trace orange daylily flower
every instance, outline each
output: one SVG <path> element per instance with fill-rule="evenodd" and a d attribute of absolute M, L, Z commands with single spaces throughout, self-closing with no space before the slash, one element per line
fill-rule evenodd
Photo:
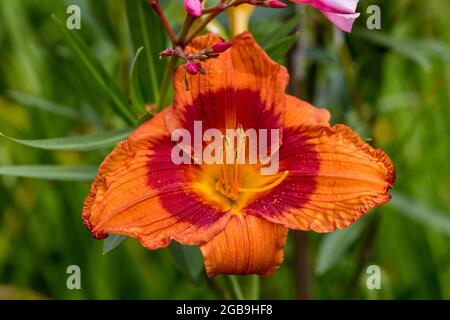
<path fill-rule="evenodd" d="M 243 33 L 233 39 L 233 46 L 217 58 L 203 63 L 206 74 L 186 75 L 185 68 L 178 68 L 174 76 L 174 100 L 172 105 L 142 125 L 127 139 L 119 143 L 101 165 L 83 208 L 83 221 L 95 238 L 103 239 L 110 233 L 136 237 L 148 250 L 166 247 L 172 239 L 184 244 L 200 246 L 209 278 L 218 274 L 271 274 L 282 262 L 288 229 L 328 232 L 348 226 L 372 208 L 388 201 L 391 197 L 388 192 L 395 180 L 393 163 L 384 152 L 371 147 L 349 128 L 343 125 L 329 126 L 330 113 L 284 93 L 289 79 L 286 69 L 272 61 L 254 40 L 250 33 Z M 171 141 L 171 132 L 178 128 L 192 129 L 194 121 L 202 121 L 204 129 L 275 128 L 280 130 L 279 173 L 275 176 L 262 176 L 258 165 L 246 164 L 174 164 L 170 154 L 176 142 Z M 216 35 L 207 35 L 195 38 L 186 49 L 188 53 L 195 53 L 222 40 Z M 190 87 L 186 91 L 186 78 Z"/>

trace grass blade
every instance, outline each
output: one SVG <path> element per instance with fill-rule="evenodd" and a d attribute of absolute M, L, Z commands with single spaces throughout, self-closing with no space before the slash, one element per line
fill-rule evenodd
<path fill-rule="evenodd" d="M 99 87 L 112 101 L 116 112 L 126 121 L 130 124 L 134 124 L 134 118 L 128 107 L 126 99 L 119 89 L 116 83 L 111 79 L 98 60 L 91 52 L 87 45 L 85 43 L 76 33 L 69 30 L 66 27 L 61 21 L 54 16 L 52 16 L 58 27 L 62 33 L 65 40 L 74 57 L 81 62 L 80 64 L 85 72 L 95 80 Z"/>
<path fill-rule="evenodd" d="M 138 70 L 136 68 L 141 53 L 144 48 L 140 47 L 137 51 L 131 65 L 129 78 L 130 84 L 129 83 L 130 91 L 130 95 L 133 107 L 136 112 L 146 112 L 145 105 L 145 101 L 139 86 Z"/>
<path fill-rule="evenodd" d="M 132 40 L 135 49 L 142 47 L 144 48 L 145 63 L 138 69 L 140 83 L 148 87 L 141 87 L 142 92 L 146 102 L 156 102 L 159 98 L 159 86 L 163 75 L 163 71 L 166 63 L 158 60 L 158 54 L 165 49 L 166 43 L 166 38 L 160 20 L 145 0 L 135 0 L 133 1 L 126 1 L 126 7 L 128 22 Z"/>
<path fill-rule="evenodd" d="M 9 98 L 15 102 L 24 106 L 39 109 L 48 112 L 56 114 L 62 116 L 73 119 L 81 119 L 81 114 L 76 110 L 70 108 L 42 98 L 27 94 L 15 91 L 8 91 L 7 94 Z"/>
<path fill-rule="evenodd" d="M 322 275 L 332 268 L 346 253 L 351 246 L 358 240 L 364 229 L 365 225 L 364 220 L 358 220 L 349 227 L 325 235 L 320 244 L 318 255 L 315 267 L 315 273 L 318 275 Z"/>
<path fill-rule="evenodd" d="M 89 135 L 69 137 L 46 139 L 41 139 L 29 140 L 12 138 L 7 136 L 0 132 L 0 136 L 17 143 L 36 148 L 48 150 L 84 151 L 111 147 L 128 136 L 134 129 L 127 128 L 118 130 Z"/>
<path fill-rule="evenodd" d="M 0 175 L 42 179 L 68 181 L 92 181 L 97 175 L 97 167 L 73 167 L 54 165 L 18 165 L 16 166 L 0 166 Z"/>

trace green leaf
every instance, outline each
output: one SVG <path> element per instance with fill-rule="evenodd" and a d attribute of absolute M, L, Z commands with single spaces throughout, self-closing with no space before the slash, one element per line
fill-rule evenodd
<path fill-rule="evenodd" d="M 365 221 L 360 219 L 347 228 L 330 233 L 325 235 L 321 241 L 315 267 L 315 273 L 318 275 L 322 275 L 332 268 L 347 252 L 350 247 L 358 240 L 364 229 L 366 224 Z"/>
<path fill-rule="evenodd" d="M 110 252 L 116 248 L 124 242 L 124 241 L 129 237 L 121 235 L 110 234 L 108 238 L 106 238 L 103 242 L 103 255 L 104 255 Z"/>
<path fill-rule="evenodd" d="M 291 33 L 298 27 L 300 23 L 301 15 L 296 15 L 285 21 L 282 22 L 278 28 L 277 28 L 272 32 L 270 32 L 267 36 L 262 39 L 262 43 L 264 44 L 264 47 L 269 47 L 274 43 L 278 42 L 279 40 L 290 36 Z"/>
<path fill-rule="evenodd" d="M 298 33 L 295 33 L 295 34 L 282 38 L 272 43 L 266 47 L 265 48 L 266 53 L 275 61 L 281 63 L 286 56 L 288 52 L 296 42 L 298 39 Z"/>
<path fill-rule="evenodd" d="M 408 197 L 400 193 L 396 192 L 392 192 L 392 199 L 389 203 L 389 206 L 396 209 L 400 213 L 407 217 L 412 219 L 422 224 L 448 235 L 450 235 L 450 218 L 449 214 L 439 211 L 421 202 L 414 199 Z"/>
<path fill-rule="evenodd" d="M 0 132 L 0 135 L 9 140 L 18 143 L 28 146 L 48 150 L 84 151 L 111 147 L 128 136 L 129 136 L 133 129 L 127 128 L 128 129 L 123 129 L 82 136 L 66 137 L 61 138 L 43 139 L 28 140 L 12 138 L 7 136 Z"/>
<path fill-rule="evenodd" d="M 141 53 L 144 48 L 140 47 L 137 51 L 131 65 L 129 79 L 130 83 L 129 85 L 130 89 L 130 93 L 132 104 L 136 112 L 146 111 L 145 106 L 145 101 L 143 97 L 142 93 L 139 87 L 140 84 L 138 76 L 138 70 L 136 70 L 136 66 Z"/>
<path fill-rule="evenodd" d="M 23 177 L 53 180 L 70 181 L 92 181 L 97 175 L 97 167 L 75 167 L 52 165 L 18 165 L 16 166 L 0 166 L 0 175 Z"/>
<path fill-rule="evenodd" d="M 10 99 L 19 104 L 23 105 L 27 107 L 39 109 L 44 111 L 53 113 L 62 116 L 73 119 L 81 119 L 81 114 L 76 110 L 70 108 L 42 98 L 15 91 L 8 91 L 7 94 Z"/>
<path fill-rule="evenodd" d="M 170 248 L 173 255 L 178 265 L 184 274 L 190 278 L 195 284 L 200 282 L 203 269 L 203 260 L 202 256 L 198 247 L 194 246 L 186 246 L 179 243 L 175 241 L 172 241 Z"/>
<path fill-rule="evenodd" d="M 145 63 L 139 63 L 138 73 L 141 85 L 146 86 L 140 88 L 146 102 L 156 102 L 159 98 L 159 87 L 163 74 L 166 61 L 158 61 L 158 56 L 161 51 L 165 49 L 166 45 L 166 37 L 159 18 L 145 0 L 135 0 L 133 1 L 126 1 L 126 8 L 129 27 L 133 44 L 135 49 L 142 47 L 144 48 Z"/>
<path fill-rule="evenodd" d="M 80 61 L 80 65 L 87 74 L 92 77 L 99 87 L 112 101 L 116 112 L 126 121 L 130 124 L 134 124 L 134 118 L 128 107 L 126 99 L 119 89 L 116 83 L 112 80 L 96 57 L 92 53 L 87 45 L 78 35 L 76 31 L 72 31 L 66 28 L 66 26 L 57 18 L 53 15 L 52 17 L 62 33 L 64 38 L 76 61 Z"/>

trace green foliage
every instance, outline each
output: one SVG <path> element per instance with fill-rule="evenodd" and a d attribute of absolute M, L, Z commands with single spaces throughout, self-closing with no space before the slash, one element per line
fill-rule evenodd
<path fill-rule="evenodd" d="M 35 108 L 62 116 L 73 119 L 81 119 L 81 115 L 78 111 L 65 106 L 60 105 L 51 101 L 34 96 L 15 91 L 8 91 L 8 97 L 17 103 L 31 108 Z"/>
<path fill-rule="evenodd" d="M 112 251 L 123 243 L 127 238 L 127 236 L 110 234 L 108 238 L 103 241 L 103 254 L 106 254 Z"/>
<path fill-rule="evenodd" d="M 442 232 L 448 236 L 450 236 L 450 220 L 449 216 L 445 213 L 437 210 L 427 205 L 422 202 L 412 199 L 401 194 L 397 192 L 393 192 L 393 198 L 390 204 L 390 206 L 398 210 L 398 212 L 424 225 L 434 229 L 438 231 Z"/>
<path fill-rule="evenodd" d="M 450 48 L 441 42 L 440 41 L 425 39 L 415 39 L 394 37 L 380 32 L 370 32 L 366 30 L 362 30 L 353 34 L 360 36 L 381 46 L 391 49 L 416 63 L 426 71 L 430 71 L 432 64 L 431 58 L 439 58 L 448 63 L 450 60 Z"/>
<path fill-rule="evenodd" d="M 322 275 L 334 267 L 356 241 L 360 238 L 365 226 L 365 220 L 361 219 L 347 228 L 330 233 L 323 237 L 317 254 L 317 258 L 315 268 L 316 275 Z"/>
<path fill-rule="evenodd" d="M 170 246 L 172 252 L 176 262 L 183 273 L 190 279 L 195 283 L 199 283 L 202 278 L 202 272 L 204 272 L 203 261 L 200 251 L 197 247 L 190 246 L 186 246 L 182 245 L 177 242 L 173 241 Z"/>
<path fill-rule="evenodd" d="M 280 63 L 285 57 L 288 52 L 297 41 L 299 33 L 295 33 L 295 34 L 288 36 L 282 38 L 271 43 L 265 49 L 265 50 L 270 57 L 275 61 L 279 62 Z"/>
<path fill-rule="evenodd" d="M 108 75 L 96 57 L 91 52 L 89 48 L 81 38 L 74 32 L 67 29 L 64 23 L 59 20 L 54 16 L 52 16 L 65 39 L 75 59 L 74 60 L 78 62 L 83 73 L 86 73 L 86 77 L 94 79 L 100 90 L 104 92 L 105 95 L 109 96 L 118 114 L 131 125 L 134 121 L 133 115 L 131 114 L 124 96 L 119 89 L 117 85 Z"/>
<path fill-rule="evenodd" d="M 159 86 L 164 73 L 165 61 L 159 62 L 158 57 L 159 53 L 167 47 L 166 38 L 158 16 L 151 10 L 146 0 L 137 0 L 135 1 L 125 1 L 128 24 L 134 48 L 137 50 L 142 47 L 144 59 L 137 62 L 137 76 L 139 80 L 139 88 L 136 87 L 135 90 L 141 90 L 142 95 L 147 103 L 159 101 Z"/>
<path fill-rule="evenodd" d="M 138 70 L 136 70 L 137 62 L 139 58 L 141 53 L 145 49 L 141 46 L 137 51 L 131 65 L 129 77 L 130 81 L 129 87 L 130 89 L 130 93 L 132 104 L 135 110 L 139 112 L 145 111 L 145 101 L 141 91 L 139 87 L 140 83 L 138 76 Z"/>
<path fill-rule="evenodd" d="M 56 180 L 81 181 L 90 181 L 94 179 L 97 173 L 97 168 L 93 167 L 73 167 L 65 166 L 43 165 L 19 165 L 15 166 L 0 166 L 0 175 L 23 177 Z"/>
<path fill-rule="evenodd" d="M 131 129 L 121 129 L 117 130 L 82 136 L 66 137 L 61 138 L 28 140 L 12 138 L 7 136 L 0 132 L 0 136 L 1 136 L 11 141 L 32 147 L 48 150 L 58 150 L 81 151 L 85 151 L 106 148 L 113 146 L 118 142 L 129 136 L 133 130 Z"/>
<path fill-rule="evenodd" d="M 266 52 L 273 60 L 279 63 L 284 63 L 286 57 L 289 51 L 297 41 L 299 37 L 299 32 L 297 31 L 300 26 L 301 20 L 301 15 L 295 15 L 286 21 L 280 22 L 277 21 L 276 28 L 275 28 L 269 32 L 261 32 L 261 34 L 256 34 L 255 36 Z M 261 25 L 256 23 L 256 28 L 266 28 L 267 24 L 261 21 Z"/>

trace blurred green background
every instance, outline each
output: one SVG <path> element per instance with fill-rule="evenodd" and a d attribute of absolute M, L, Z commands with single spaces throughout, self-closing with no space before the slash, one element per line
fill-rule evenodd
<path fill-rule="evenodd" d="M 340 33 L 314 9 L 291 5 L 285 10 L 257 9 L 252 17 L 250 29 L 272 58 L 288 66 L 291 74 L 290 92 L 331 111 L 334 123 L 347 123 L 370 143 L 385 150 L 394 161 L 398 176 L 390 203 L 374 210 L 349 228 L 330 234 L 290 232 L 285 261 L 279 270 L 261 281 L 261 297 L 271 299 L 313 298 L 318 299 L 450 299 L 450 143 L 448 132 L 450 124 L 450 2 L 446 0 L 423 1 L 405 0 L 391 1 L 361 0 L 358 7 L 361 14 L 350 36 Z M 144 113 L 143 103 L 156 102 L 165 63 L 159 62 L 157 54 L 168 45 L 158 21 L 148 5 L 139 0 L 42 0 L 0 0 L 0 131 L 7 136 L 22 139 L 40 139 L 75 136 L 131 127 L 116 114 L 121 107 L 129 107 L 135 118 Z M 102 255 L 102 241 L 94 241 L 81 223 L 81 209 L 95 168 L 113 147 L 87 151 L 42 150 L 1 138 L 0 145 L 0 207 L 0 298 L 101 299 L 201 299 L 221 298 L 224 276 L 211 281 L 186 269 L 186 261 L 193 258 L 179 247 L 150 251 L 142 248 L 136 240 L 130 239 L 110 253 Z M 81 31 L 60 29 L 52 14 L 65 24 L 67 5 L 76 4 L 81 8 Z M 39 174 L 47 178 L 53 178 L 41 168 L 31 168 L 31 173 L 20 167 L 14 173 L 14 165 L 44 165 L 71 166 L 53 180 L 16 177 Z M 174 28 L 178 29 L 184 18 L 181 1 L 161 1 Z M 82 290 L 69 290 L 66 286 L 68 265 L 79 265 L 82 273 Z M 379 265 L 382 277 L 381 290 L 369 290 L 366 285 L 368 265 Z M 370 15 L 365 11 L 372 3 L 381 7 L 381 30 L 368 30 L 365 24 Z M 226 37 L 228 22 L 224 14 L 212 25 Z M 134 72 L 130 75 L 132 61 L 141 46 Z M 239 277 L 242 286 L 252 279 Z"/>

